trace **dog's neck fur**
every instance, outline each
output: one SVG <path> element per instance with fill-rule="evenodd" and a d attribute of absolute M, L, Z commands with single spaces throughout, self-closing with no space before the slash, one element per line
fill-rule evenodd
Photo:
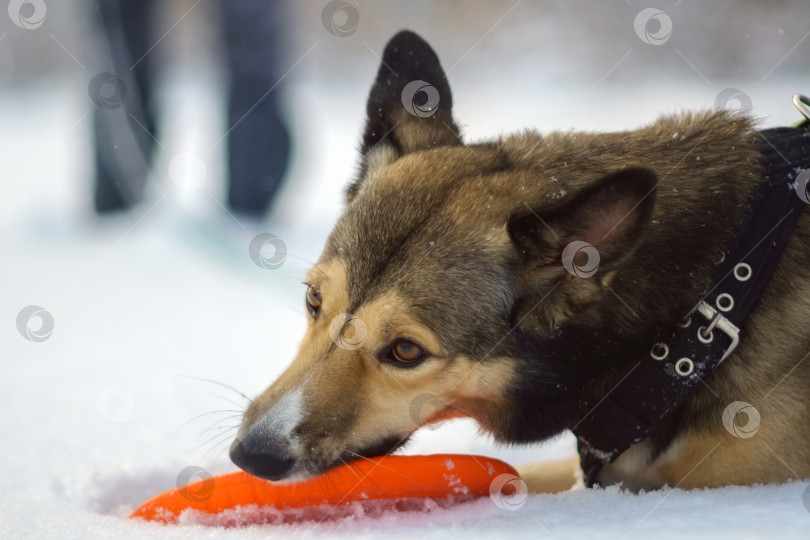
<path fill-rule="evenodd" d="M 519 435 L 526 441 L 528 432 L 540 439 L 576 425 L 634 363 L 675 326 L 709 289 L 713 272 L 749 211 L 751 200 L 762 177 L 761 154 L 754 144 L 756 135 L 750 119 L 722 113 L 707 113 L 666 117 L 644 129 L 631 132 L 604 134 L 558 133 L 542 136 L 531 133 L 508 138 L 496 145 L 515 166 L 554 181 L 563 193 L 576 192 L 592 179 L 622 167 L 640 164 L 653 169 L 659 177 L 653 217 L 638 248 L 609 277 L 610 292 L 562 323 L 550 336 L 535 321 L 521 328 L 514 342 L 521 350 L 515 355 L 523 359 L 524 373 L 531 374 L 515 392 L 515 402 L 528 410 L 520 418 L 533 418 L 534 426 L 514 425 L 504 439 Z M 538 401 L 530 388 L 549 387 L 547 362 L 570 367 L 558 382 L 561 391 Z M 536 194 L 524 194 L 538 209 L 548 202 L 548 188 L 539 186 Z M 564 395 L 577 395 L 577 402 L 565 402 Z M 729 178 L 734 180 L 735 189 L 728 190 Z M 665 428 L 658 439 L 667 439 Z"/>

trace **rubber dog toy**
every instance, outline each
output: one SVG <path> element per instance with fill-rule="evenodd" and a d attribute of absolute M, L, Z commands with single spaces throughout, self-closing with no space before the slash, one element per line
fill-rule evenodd
<path fill-rule="evenodd" d="M 258 478 L 241 471 L 207 478 L 161 494 L 145 502 L 132 513 L 130 517 L 166 523 L 175 523 L 182 512 L 193 510 L 216 515 L 225 510 L 247 505 L 270 506 L 280 510 L 323 504 L 334 505 L 379 499 L 431 498 L 444 499 L 455 497 L 461 500 L 490 495 L 494 479 L 504 474 L 518 478 L 517 472 L 509 465 L 497 459 L 470 455 L 439 454 L 419 456 L 389 456 L 359 460 L 335 468 L 314 478 L 294 483 L 275 483 Z"/>

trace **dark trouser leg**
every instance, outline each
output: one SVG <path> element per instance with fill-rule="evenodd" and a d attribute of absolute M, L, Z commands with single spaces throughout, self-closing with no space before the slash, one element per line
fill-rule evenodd
<path fill-rule="evenodd" d="M 99 66 L 98 72 L 107 72 L 119 77 L 120 82 L 100 82 L 89 89 L 96 106 L 94 117 L 96 176 L 94 203 L 98 213 L 124 209 L 138 202 L 142 196 L 153 145 L 150 133 L 155 134 L 155 123 L 149 111 L 151 102 L 152 84 L 148 58 L 142 58 L 152 45 L 149 40 L 151 25 L 152 0 L 98 0 L 98 15 L 97 19 L 109 48 Z"/>
<path fill-rule="evenodd" d="M 290 149 L 290 136 L 279 112 L 280 80 L 283 73 L 281 67 L 280 34 L 282 11 L 281 2 L 264 0 L 222 0 L 222 5 L 228 64 L 230 71 L 229 132 L 229 204 L 233 209 L 246 214 L 261 215 L 266 210 L 277 191 L 286 170 Z"/>

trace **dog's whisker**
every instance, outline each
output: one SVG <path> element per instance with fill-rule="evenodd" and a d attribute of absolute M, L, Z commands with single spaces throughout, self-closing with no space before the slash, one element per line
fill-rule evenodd
<path fill-rule="evenodd" d="M 214 451 L 218 455 L 225 451 L 229 449 L 228 438 L 224 438 L 219 440 L 214 443 L 205 451 L 203 455 L 203 459 L 207 460 L 211 455 Z"/>
<path fill-rule="evenodd" d="M 224 422 L 230 422 L 238 418 L 241 418 L 241 415 L 235 415 L 223 418 L 216 421 L 210 424 L 205 428 L 198 434 L 198 440 L 202 435 L 202 434 L 211 429 L 218 426 Z"/>
<path fill-rule="evenodd" d="M 199 433 L 199 438 L 204 434 L 211 431 L 216 431 L 221 433 L 225 430 L 233 430 L 238 429 L 241 425 L 225 426 L 220 426 L 214 425 Z"/>
<path fill-rule="evenodd" d="M 212 464 L 217 462 L 217 460 L 221 457 L 224 452 L 228 450 L 229 446 L 225 446 L 222 450 L 220 450 L 214 458 L 210 461 Z"/>
<path fill-rule="evenodd" d="M 315 266 L 315 263 L 303 257 L 296 255 L 295 255 L 288 252 L 286 254 L 287 257 L 291 257 L 302 261 L 307 263 L 311 266 Z"/>
<path fill-rule="evenodd" d="M 301 315 L 306 316 L 306 313 L 299 307 L 293 305 L 275 296 L 271 296 L 272 299 L 277 302 L 292 310 Z"/>
<path fill-rule="evenodd" d="M 284 279 L 287 280 L 294 279 L 300 282 L 306 279 L 307 271 L 288 271 Z"/>
<path fill-rule="evenodd" d="M 391 471 L 403 477 L 413 481 L 417 481 L 415 479 L 409 476 L 404 474 L 400 471 L 389 467 L 383 464 L 379 461 L 375 461 L 367 457 L 357 453 L 350 450 L 345 451 L 361 459 L 371 462 L 380 467 Z"/>
<path fill-rule="evenodd" d="M 221 447 L 223 448 L 218 448 L 220 443 L 213 446 L 202 455 L 202 460 L 211 464 L 215 463 L 216 459 L 229 449 L 229 445 L 226 444 Z M 211 458 L 213 452 L 217 453 Z M 221 442 L 226 442 L 225 440 Z"/>
<path fill-rule="evenodd" d="M 217 449 L 218 446 L 224 443 L 228 443 L 226 442 L 233 437 L 230 433 L 225 433 L 224 435 L 218 434 L 214 437 L 214 441 L 203 454 L 204 458 Z"/>
<path fill-rule="evenodd" d="M 218 381 L 201 377 L 190 375 L 180 375 L 183 377 L 198 380 L 200 381 L 218 385 L 234 392 L 246 400 L 250 404 L 253 400 L 244 393 L 240 391 L 234 387 L 228 384 Z"/>
<path fill-rule="evenodd" d="M 242 407 L 244 406 L 224 396 L 222 396 L 218 394 L 212 393 L 208 393 L 211 395 L 221 399 L 228 402 L 237 407 Z M 245 408 L 240 412 L 244 412 L 246 410 L 246 406 Z"/>
<path fill-rule="evenodd" d="M 358 479 L 361 479 L 360 475 L 352 468 L 350 466 L 349 469 Z M 341 456 L 339 456 L 340 461 L 345 465 L 349 466 L 348 465 L 348 462 Z"/>
<path fill-rule="evenodd" d="M 217 433 L 212 436 L 199 444 L 188 451 L 189 453 L 194 452 L 213 441 L 218 439 L 223 438 L 223 433 Z M 230 431 L 224 434 L 230 437 Z"/>
<path fill-rule="evenodd" d="M 388 490 L 384 488 L 374 481 L 371 477 L 372 476 L 366 476 L 365 478 L 361 478 L 356 472 L 355 474 L 359 480 L 363 481 L 364 480 L 373 485 L 380 491 L 383 492 L 388 492 Z M 347 463 L 346 462 L 341 456 L 341 460 L 345 464 Z M 354 472 L 353 468 L 352 470 L 351 468 L 352 472 Z"/>
<path fill-rule="evenodd" d="M 325 475 L 323 475 L 319 477 L 324 485 L 328 484 L 332 491 L 333 490 L 337 490 L 337 486 L 335 481 L 332 477 Z M 358 480 L 362 480 L 362 478 L 358 476 Z"/>
<path fill-rule="evenodd" d="M 224 409 L 220 409 L 203 413 L 194 417 L 180 425 L 176 430 L 179 431 L 190 424 L 190 423 L 203 417 L 208 416 L 214 414 L 229 413 L 239 413 L 228 417 L 229 418 L 240 415 L 244 413 L 244 411 Z"/>

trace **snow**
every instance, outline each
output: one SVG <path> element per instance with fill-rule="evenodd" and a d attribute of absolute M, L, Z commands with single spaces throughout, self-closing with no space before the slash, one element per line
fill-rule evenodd
<path fill-rule="evenodd" d="M 127 520 L 126 516 L 138 503 L 175 486 L 181 473 L 194 465 L 214 474 L 233 470 L 226 451 L 244 401 L 236 392 L 203 379 L 218 381 L 253 396 L 271 382 L 292 358 L 304 327 L 302 278 L 339 213 L 345 181 L 352 176 L 364 97 L 377 61 L 370 54 L 364 61 L 368 72 L 359 80 L 319 81 L 310 74 L 293 79 L 289 112 L 299 144 L 287 186 L 267 223 L 237 222 L 222 210 L 221 150 L 208 152 L 224 130 L 220 116 L 198 112 L 217 109 L 217 84 L 200 84 L 206 73 L 173 72 L 163 100 L 181 105 L 169 109 L 163 151 L 156 165 L 148 200 L 128 215 L 100 221 L 91 216 L 87 202 L 91 175 L 89 105 L 83 75 L 0 92 L 0 145 L 5 179 L 0 185 L 0 287 L 0 357 L 3 369 L 0 379 L 0 538 L 322 538 L 642 538 L 807 538 L 810 533 L 810 484 L 805 481 L 772 486 L 737 487 L 687 492 L 676 489 L 634 495 L 614 489 L 579 490 L 556 495 L 531 495 L 508 511 L 486 498 L 449 507 L 421 500 L 402 508 L 371 504 L 278 517 L 269 512 L 266 525 L 223 528 L 216 525 L 247 519 L 249 508 L 213 522 L 189 514 L 178 527 Z M 472 141 L 532 125 L 541 129 L 622 129 L 640 125 L 669 110 L 711 106 L 719 88 L 747 87 L 766 125 L 784 125 L 797 119 L 784 94 L 803 88 L 775 74 L 754 88 L 754 79 L 715 81 L 711 88 L 664 79 L 649 80 L 629 99 L 627 82 L 606 80 L 599 88 L 599 107 L 579 106 L 601 74 L 593 73 L 558 89 L 508 62 L 494 77 L 465 67 L 477 62 L 474 54 L 453 75 L 457 114 Z M 575 451 L 571 435 L 522 449 L 500 447 L 478 433 L 472 421 L 456 420 L 419 433 L 407 453 L 479 453 L 516 463 L 569 456 Z M 274 233 L 285 241 L 289 254 L 280 268 L 271 271 L 255 265 L 247 253 L 251 239 L 260 232 Z M 42 343 L 24 340 L 15 324 L 18 312 L 30 304 L 44 307 L 54 318 L 53 334 Z M 543 84 L 543 101 L 534 92 Z"/>

